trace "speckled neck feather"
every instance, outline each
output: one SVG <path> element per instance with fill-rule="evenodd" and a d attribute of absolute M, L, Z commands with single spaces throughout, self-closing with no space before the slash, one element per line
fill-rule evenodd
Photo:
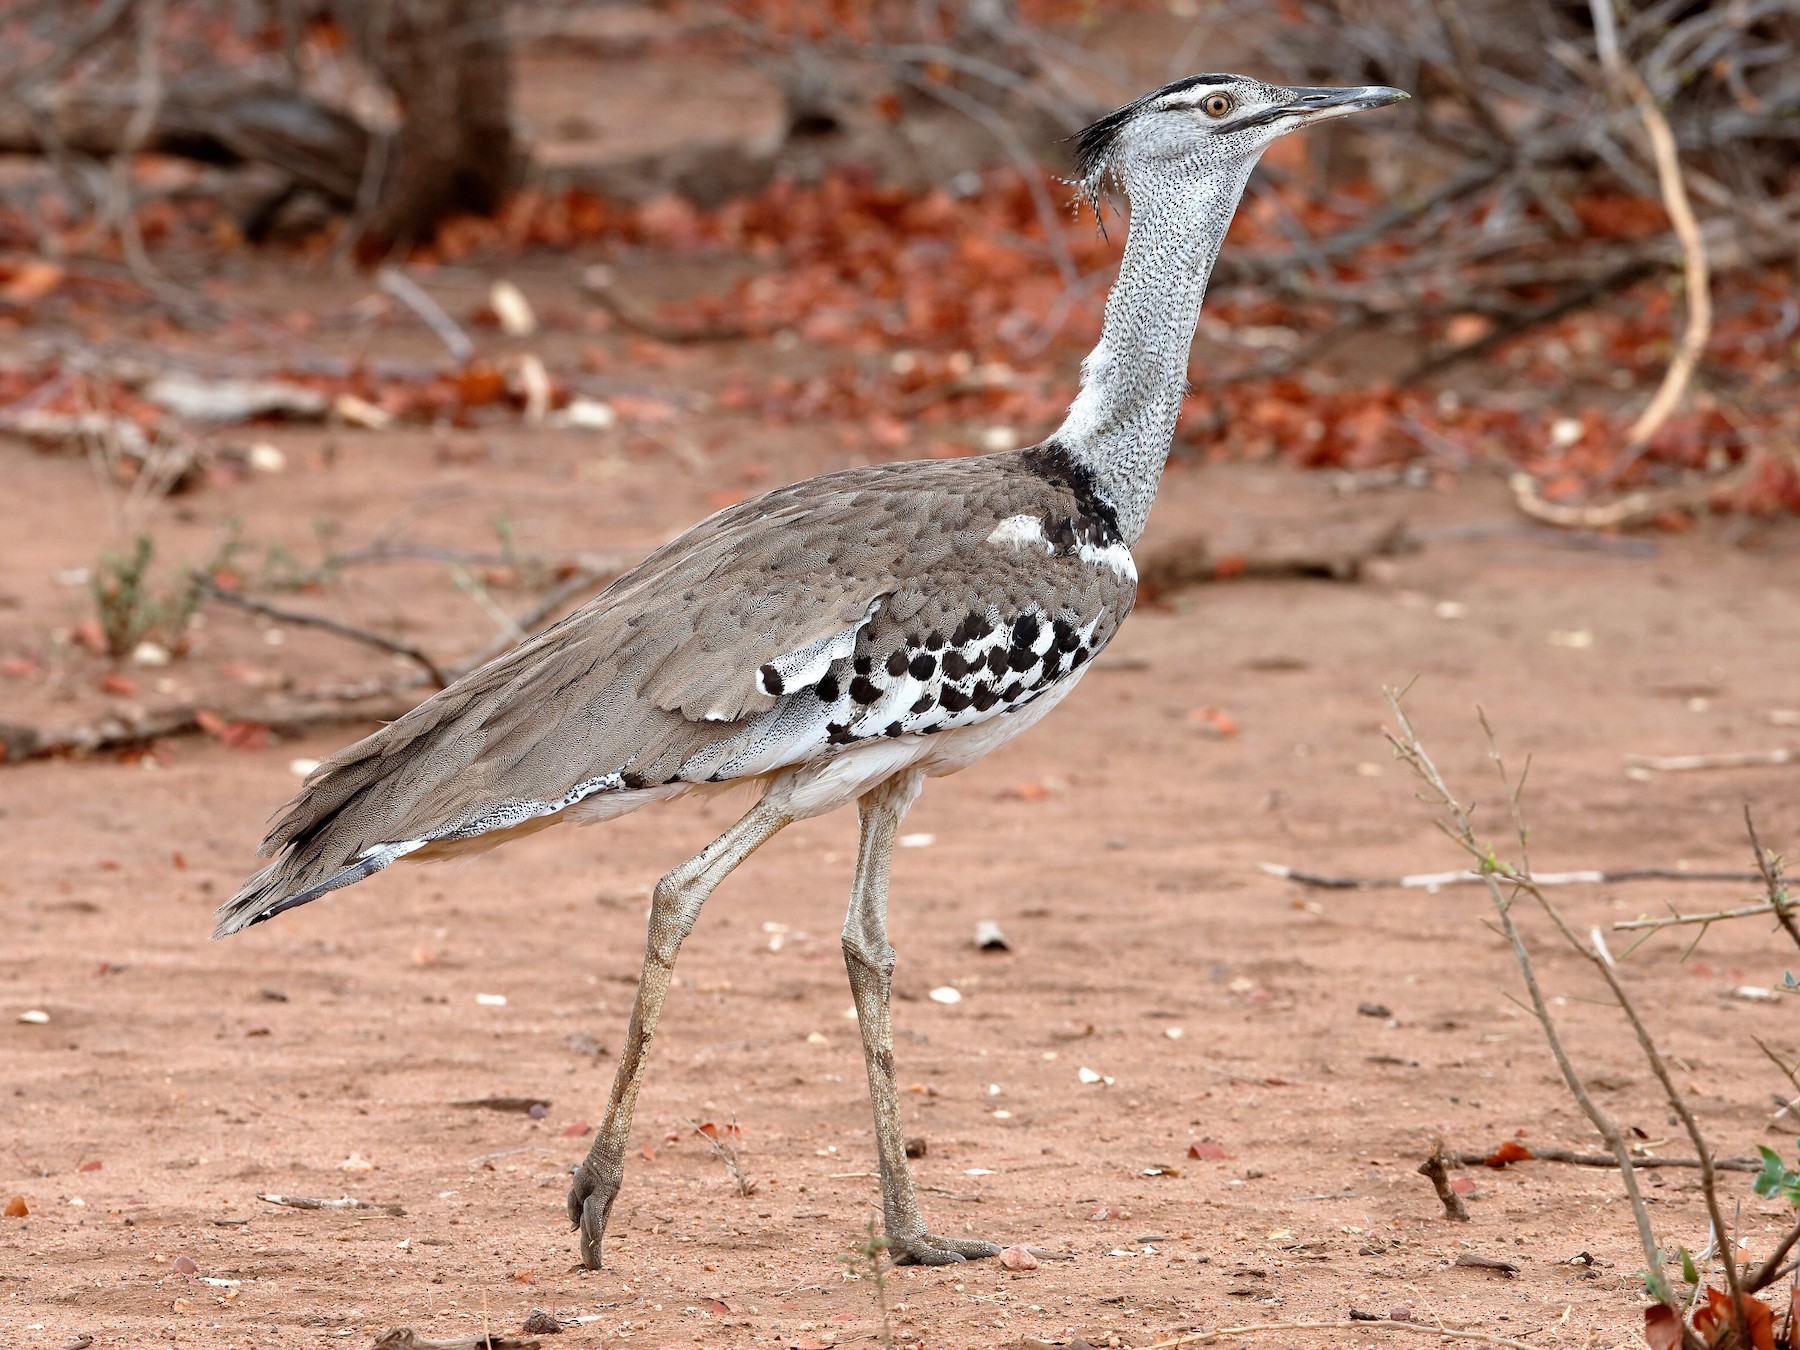
<path fill-rule="evenodd" d="M 1110 166 L 1132 205 L 1129 233 L 1120 272 L 1107 304 L 1101 340 L 1083 363 L 1081 389 L 1053 440 L 1090 474 L 1097 491 L 1113 507 L 1121 536 L 1129 545 L 1141 537 L 1166 462 L 1186 385 L 1187 365 L 1207 282 L 1255 159 L 1173 163 L 1146 155 L 1119 159 Z"/>

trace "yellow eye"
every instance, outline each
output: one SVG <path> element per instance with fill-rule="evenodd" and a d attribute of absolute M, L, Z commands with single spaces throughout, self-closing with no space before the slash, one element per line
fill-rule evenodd
<path fill-rule="evenodd" d="M 1235 100 L 1227 93 L 1216 93 L 1207 97 L 1201 104 L 1203 111 L 1210 117 L 1217 119 L 1228 115 L 1236 106 Z"/>

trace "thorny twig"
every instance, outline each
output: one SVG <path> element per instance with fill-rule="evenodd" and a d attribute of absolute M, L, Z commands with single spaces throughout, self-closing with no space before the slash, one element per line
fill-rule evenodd
<path fill-rule="evenodd" d="M 687 1121 L 693 1133 L 704 1139 L 712 1151 L 726 1167 L 736 1186 L 738 1194 L 742 1197 L 749 1197 L 755 1194 L 759 1183 L 748 1178 L 743 1169 L 741 1159 L 735 1144 L 721 1142 L 721 1134 L 730 1140 L 741 1136 L 734 1116 L 723 1128 L 715 1126 L 710 1130 L 691 1120 Z"/>
<path fill-rule="evenodd" d="M 1386 696 L 1399 731 L 1386 734 L 1397 755 L 1435 795 L 1425 800 L 1444 809 L 1449 819 L 1438 823 L 1448 836 L 1475 859 L 1526 988 L 1531 1007 L 1571 1095 L 1605 1141 L 1616 1159 L 1646 1260 L 1646 1278 L 1658 1300 L 1673 1309 L 1678 1306 L 1662 1275 L 1663 1256 L 1636 1177 L 1631 1153 L 1616 1123 L 1597 1105 L 1569 1055 L 1536 976 L 1535 968 L 1513 916 L 1513 904 L 1519 894 L 1531 894 L 1568 931 L 1550 902 L 1532 887 L 1527 850 L 1527 836 L 1520 817 L 1516 787 L 1510 792 L 1522 856 L 1518 868 L 1503 862 L 1477 841 L 1469 809 L 1452 793 L 1406 715 L 1402 701 L 1405 691 L 1389 689 Z M 1701 1350 L 1699 1339 L 1684 1331 L 1685 1350 Z M 1570 935 L 1578 950 L 1586 950 Z"/>
<path fill-rule="evenodd" d="M 1776 1123 L 1782 1116 L 1790 1114 L 1800 1109 L 1800 1064 L 1790 1065 L 1759 1037 L 1753 1035 L 1752 1039 L 1762 1051 L 1795 1088 L 1797 1095 L 1778 1109 L 1770 1121 L 1770 1128 L 1774 1128 Z"/>
<path fill-rule="evenodd" d="M 1747 803 L 1744 809 L 1744 819 L 1758 867 L 1769 898 L 1769 906 L 1786 932 L 1800 947 L 1800 924 L 1795 917 L 1795 905 L 1789 894 L 1783 872 L 1783 858 L 1762 846 L 1757 834 L 1751 809 Z"/>

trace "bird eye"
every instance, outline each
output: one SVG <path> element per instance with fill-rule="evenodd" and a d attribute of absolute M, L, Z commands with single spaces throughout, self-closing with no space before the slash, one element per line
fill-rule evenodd
<path fill-rule="evenodd" d="M 1227 93 L 1216 93 L 1207 97 L 1201 104 L 1203 111 L 1210 117 L 1217 119 L 1228 115 L 1236 106 L 1236 101 Z"/>

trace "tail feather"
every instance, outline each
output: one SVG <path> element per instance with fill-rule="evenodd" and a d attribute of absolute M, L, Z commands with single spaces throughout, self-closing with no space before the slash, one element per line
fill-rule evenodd
<path fill-rule="evenodd" d="M 318 881 L 293 889 L 300 875 L 309 870 L 301 856 L 292 852 L 253 875 L 237 893 L 220 907 L 215 917 L 214 940 L 224 938 L 336 890 L 362 881 L 423 844 L 425 840 L 379 846 L 361 858 Z"/>

